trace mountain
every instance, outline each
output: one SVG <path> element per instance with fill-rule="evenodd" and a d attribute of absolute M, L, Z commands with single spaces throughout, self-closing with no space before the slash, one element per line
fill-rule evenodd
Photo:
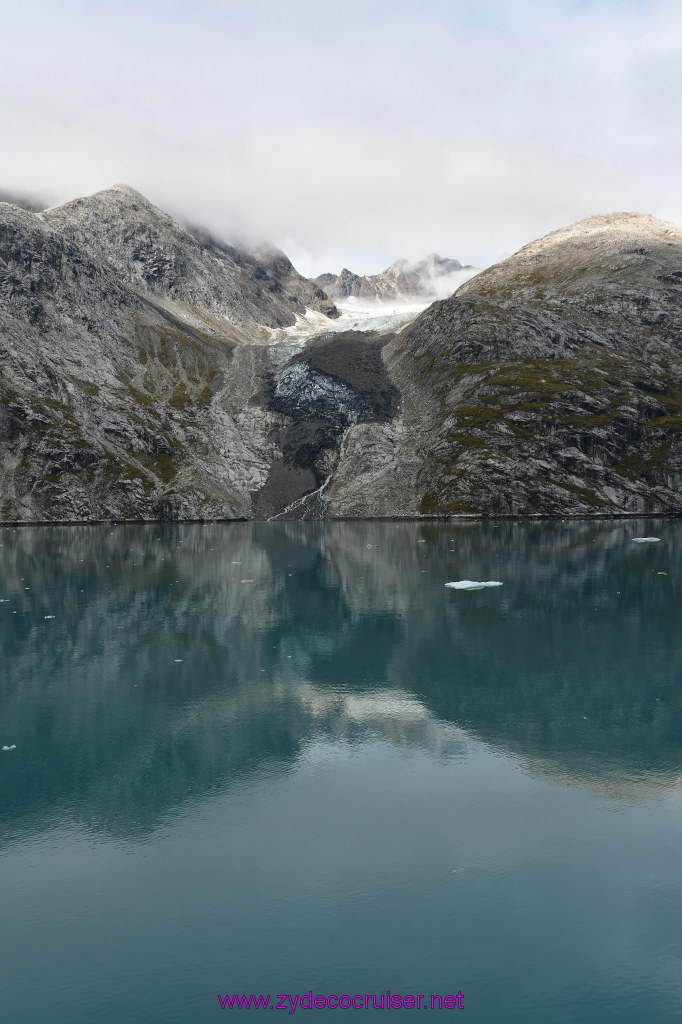
<path fill-rule="evenodd" d="M 133 190 L 120 186 L 38 215 L 12 204 L 0 204 L 0 520 L 80 520 L 110 518 L 236 518 L 251 512 L 250 491 L 265 480 L 271 458 L 270 419 L 249 409 L 248 403 L 270 365 L 266 340 L 312 308 L 322 322 L 339 314 L 318 288 L 300 276 L 281 252 L 249 254 L 181 227 Z"/>
<path fill-rule="evenodd" d="M 409 322 L 382 317 L 380 331 L 349 329 L 360 321 L 338 312 L 318 286 L 302 279 L 281 252 L 250 253 L 179 225 L 131 189 L 120 186 L 42 213 L 0 203 L 0 521 L 317 518 L 472 514 L 509 515 L 680 514 L 682 504 L 682 230 L 644 215 L 618 214 L 588 218 L 550 234 L 480 274 Z"/>
<path fill-rule="evenodd" d="M 369 276 L 360 276 L 344 268 L 339 275 L 323 274 L 313 281 L 335 302 L 343 302 L 351 298 L 383 303 L 427 302 L 449 295 L 475 272 L 473 266 L 461 264 L 458 260 L 445 258 L 435 254 L 431 254 L 424 259 L 413 264 L 403 259 L 397 261 L 380 274 Z"/>
<path fill-rule="evenodd" d="M 235 329 L 250 340 L 268 339 L 269 329 L 294 325 L 297 315 L 310 308 L 332 317 L 337 315 L 335 308 L 321 290 L 299 275 L 283 253 L 264 249 L 253 254 L 222 242 L 205 232 L 184 228 L 134 190 L 118 184 L 112 188 L 47 211 L 42 216 L 42 221 L 78 246 L 93 258 L 104 260 L 126 284 L 156 299 L 181 318 L 209 319 L 209 326 L 230 333 Z"/>
<path fill-rule="evenodd" d="M 545 236 L 477 276 L 450 298 L 427 309 L 400 337 L 400 357 L 429 411 L 427 424 L 419 430 L 423 460 L 414 483 L 421 513 L 544 514 L 682 512 L 682 230 L 646 215 L 624 214 L 590 217 Z"/>

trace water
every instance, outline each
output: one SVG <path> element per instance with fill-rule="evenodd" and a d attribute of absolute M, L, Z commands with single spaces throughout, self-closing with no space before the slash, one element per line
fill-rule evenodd
<path fill-rule="evenodd" d="M 17 746 L 0 754 L 0 964 L 3 1019 L 21 1022 L 193 1022 L 262 1018 L 267 1011 L 222 1009 L 217 995 L 250 994 L 374 995 L 461 995 L 462 1009 L 422 1011 L 422 1018 L 533 1024 L 679 1020 L 682 1009 L 682 629 L 682 523 L 668 519 L 623 522 L 247 524 L 0 528 L 0 746 Z M 502 580 L 502 587 L 466 593 L 443 587 L 459 579 Z M 333 1010 L 296 1008 L 294 1020 L 334 1020 Z M 366 1019 L 371 1010 L 347 1009 L 341 1019 Z M 661 542 L 635 545 L 632 537 L 653 535 Z M 417 1011 L 375 1011 L 412 1020 Z"/>

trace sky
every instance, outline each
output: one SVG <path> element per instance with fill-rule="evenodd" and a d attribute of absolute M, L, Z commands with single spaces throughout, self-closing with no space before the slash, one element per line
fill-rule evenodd
<path fill-rule="evenodd" d="M 223 238 L 278 245 L 307 276 L 348 267 L 359 273 L 377 273 L 398 258 L 417 260 L 432 251 L 483 267 L 553 229 L 592 214 L 628 210 L 682 223 L 682 4 L 677 0 L 359 0 L 138 0 L 63 0 L 4 1 L 2 14 L 3 56 L 0 68 L 0 187 L 40 198 L 52 205 L 120 183 L 131 185 L 183 222 L 205 227 Z"/>

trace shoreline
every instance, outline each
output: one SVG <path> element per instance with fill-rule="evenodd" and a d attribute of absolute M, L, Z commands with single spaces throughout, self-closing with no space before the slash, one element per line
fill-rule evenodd
<path fill-rule="evenodd" d="M 302 523 L 313 524 L 341 522 L 362 523 L 392 522 L 399 523 L 493 522 L 504 521 L 534 521 L 572 522 L 604 520 L 669 519 L 674 520 L 682 518 L 682 511 L 641 513 L 617 512 L 574 515 L 563 515 L 547 513 L 488 516 L 482 514 L 464 513 L 449 515 L 358 517 L 326 517 L 322 519 L 249 519 L 245 518 L 223 519 L 105 519 L 0 521 L 0 528 L 11 527 L 63 526 L 131 525 L 202 525 L 233 524 Z"/>

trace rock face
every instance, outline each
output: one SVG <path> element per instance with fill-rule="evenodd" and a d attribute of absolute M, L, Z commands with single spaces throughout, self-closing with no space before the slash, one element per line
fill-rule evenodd
<path fill-rule="evenodd" d="M 464 265 L 455 259 L 448 259 L 435 254 L 431 254 L 414 265 L 403 259 L 397 261 L 380 274 L 369 276 L 360 276 L 344 268 L 339 275 L 324 274 L 315 279 L 315 283 L 335 301 L 342 302 L 351 298 L 381 303 L 397 303 L 409 301 L 432 301 L 450 294 L 476 271 L 469 265 Z"/>
<path fill-rule="evenodd" d="M 680 513 L 682 505 L 682 232 L 646 216 L 621 214 L 587 219 L 543 238 L 481 274 L 413 320 L 373 334 L 351 329 L 319 288 L 300 277 L 282 253 L 243 253 L 200 232 L 185 230 L 131 189 L 119 187 L 41 214 L 0 203 L 0 520 L 20 522 L 125 519 L 309 518 L 443 515 Z"/>

